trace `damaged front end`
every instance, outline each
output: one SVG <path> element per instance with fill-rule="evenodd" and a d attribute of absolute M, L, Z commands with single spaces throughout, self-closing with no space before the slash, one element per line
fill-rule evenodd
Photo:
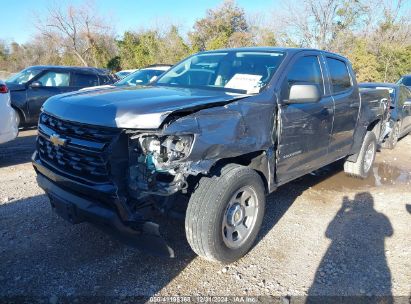
<path fill-rule="evenodd" d="M 187 173 L 187 162 L 185 162 L 190 153 L 194 139 L 194 135 L 170 136 L 161 136 L 149 134 L 137 134 L 130 134 L 129 147 L 129 179 L 128 183 L 131 196 L 137 199 L 139 199 L 149 194 L 164 196 L 168 196 L 180 191 L 186 191 L 188 186 L 186 181 Z"/>
<path fill-rule="evenodd" d="M 193 140 L 191 136 L 175 137 L 160 137 L 132 132 L 122 129 L 101 128 L 62 120 L 43 112 L 39 122 L 37 144 L 37 149 L 32 158 L 33 165 L 37 173 L 37 182 L 49 197 L 52 208 L 58 215 L 74 224 L 86 221 L 94 224 L 113 234 L 127 244 L 155 255 L 174 257 L 174 252 L 167 244 L 160 234 L 159 225 L 153 221 L 162 202 L 151 194 L 170 195 L 186 187 L 184 176 L 175 162 L 182 161 L 188 153 Z"/>
<path fill-rule="evenodd" d="M 109 112 L 112 119 L 106 119 L 116 125 L 101 126 L 93 124 L 91 120 L 80 123 L 66 118 L 62 119 L 56 114 L 60 108 L 56 108 L 55 103 L 47 103 L 39 120 L 37 144 L 37 151 L 33 156 L 33 164 L 38 176 L 38 182 L 50 198 L 52 207 L 59 215 L 73 223 L 86 221 L 97 225 L 114 234 L 125 243 L 152 254 L 173 257 L 174 252 L 160 235 L 158 223 L 162 221 L 158 216 L 165 214 L 180 217 L 184 217 L 184 210 L 176 211 L 185 207 L 186 200 L 194 188 L 196 180 L 200 174 L 206 175 L 218 161 L 231 158 L 262 173 L 266 180 L 271 180 L 273 162 L 268 149 L 271 145 L 271 134 L 272 126 L 275 119 L 274 103 L 263 95 L 252 99 L 245 95 L 225 96 L 222 102 L 215 97 L 212 102 L 158 113 L 132 115 L 119 110 Z M 72 113 L 69 106 L 63 114 Z M 248 102 L 239 102 L 247 97 Z"/>

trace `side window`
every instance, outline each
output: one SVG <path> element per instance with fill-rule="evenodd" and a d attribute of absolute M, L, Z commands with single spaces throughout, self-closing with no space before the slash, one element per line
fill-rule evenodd
<path fill-rule="evenodd" d="M 88 87 L 97 86 L 98 84 L 98 79 L 96 75 L 88 74 L 82 74 L 74 73 L 72 77 L 73 77 L 72 82 L 72 86 L 77 87 Z"/>
<path fill-rule="evenodd" d="M 69 73 L 57 72 L 49 71 L 38 79 L 37 81 L 38 81 L 45 87 L 68 87 L 70 83 L 70 75 Z"/>
<path fill-rule="evenodd" d="M 285 90 L 286 94 L 283 95 L 283 98 L 288 99 L 289 95 L 289 90 L 293 84 L 316 84 L 320 87 L 320 92 L 324 92 L 323 87 L 323 79 L 321 70 L 319 60 L 317 56 L 306 56 L 298 59 L 293 65 L 291 69 L 288 73 L 286 79 L 286 83 L 289 87 Z"/>
<path fill-rule="evenodd" d="M 352 86 L 350 77 L 347 66 L 343 61 L 336 59 L 327 57 L 326 59 L 327 63 L 330 73 L 331 80 L 332 90 L 334 94 L 337 93 L 342 92 L 348 89 Z"/>

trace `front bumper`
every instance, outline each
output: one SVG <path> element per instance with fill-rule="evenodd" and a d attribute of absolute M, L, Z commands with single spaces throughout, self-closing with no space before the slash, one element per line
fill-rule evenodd
<path fill-rule="evenodd" d="M 39 185 L 49 196 L 51 205 L 54 211 L 63 218 L 74 224 L 86 221 L 91 223 L 114 235 L 123 242 L 138 249 L 152 254 L 161 256 L 174 257 L 174 252 L 166 243 L 159 233 L 159 226 L 153 222 L 142 220 L 137 220 L 133 223 L 126 223 L 120 217 L 115 209 L 106 207 L 107 201 L 92 199 L 78 193 L 100 193 L 106 199 L 116 200 L 112 195 L 114 190 L 108 185 L 93 186 L 79 183 L 55 173 L 42 163 L 35 151 L 32 158 L 33 165 L 37 174 L 37 181 Z M 133 228 L 129 227 L 132 224 Z"/>

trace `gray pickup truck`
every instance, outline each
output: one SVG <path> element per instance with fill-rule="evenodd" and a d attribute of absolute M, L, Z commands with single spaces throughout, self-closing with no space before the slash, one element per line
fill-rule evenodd
<path fill-rule="evenodd" d="M 38 183 L 48 195 L 53 209 L 64 218 L 74 223 L 87 221 L 114 233 L 126 243 L 155 254 L 174 256 L 174 251 L 161 236 L 155 219 L 162 214 L 152 210 L 183 210 L 186 234 L 189 244 L 197 254 L 209 260 L 230 263 L 240 258 L 250 250 L 258 234 L 263 218 L 267 195 L 283 184 L 338 160 L 345 159 L 344 169 L 347 174 L 363 179 L 370 172 L 387 118 L 389 94 L 386 90 L 367 90 L 360 93 L 351 65 L 346 58 L 329 52 L 307 49 L 267 48 L 240 48 L 202 52 L 185 59 L 148 86 L 73 92 L 52 97 L 44 104 L 38 127 L 37 150 L 33 156 L 33 164 L 38 176 Z"/>

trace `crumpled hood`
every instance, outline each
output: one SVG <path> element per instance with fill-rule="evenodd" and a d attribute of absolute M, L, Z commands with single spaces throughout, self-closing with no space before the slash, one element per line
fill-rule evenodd
<path fill-rule="evenodd" d="M 219 91 L 192 89 L 164 87 L 123 87 L 102 90 L 82 91 L 78 91 L 54 96 L 48 99 L 43 106 L 43 111 L 59 118 L 71 121 L 94 125 L 123 128 L 142 129 L 154 129 L 159 128 L 166 117 L 171 113 L 175 111 L 193 108 L 210 106 L 214 104 L 222 104 L 248 96 Z"/>

